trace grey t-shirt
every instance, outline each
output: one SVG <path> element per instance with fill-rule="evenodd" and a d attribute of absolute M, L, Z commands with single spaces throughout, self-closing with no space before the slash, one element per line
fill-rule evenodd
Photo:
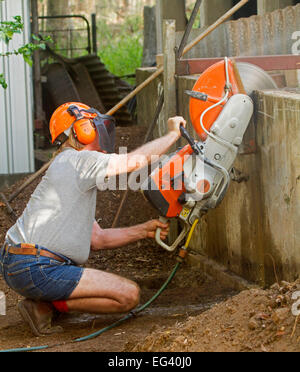
<path fill-rule="evenodd" d="M 92 229 L 95 218 L 97 187 L 105 178 L 110 155 L 91 151 L 77 151 L 68 147 L 55 158 L 42 180 L 34 192 L 25 210 L 14 226 L 8 231 L 6 237 L 9 242 L 13 244 L 25 243 L 32 244 L 37 244 L 49 249 L 54 252 L 64 255 L 78 264 L 84 264 L 89 258 Z"/>

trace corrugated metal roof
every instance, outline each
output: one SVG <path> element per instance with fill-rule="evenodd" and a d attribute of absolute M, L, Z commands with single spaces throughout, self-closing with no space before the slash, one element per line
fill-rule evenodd
<path fill-rule="evenodd" d="M 34 172 L 33 128 L 33 99 L 32 90 L 31 69 L 23 60 L 21 56 L 12 56 L 8 58 L 1 57 L 0 62 L 0 73 L 4 73 L 8 84 L 7 91 L 0 87 L 0 174 L 13 174 Z M 20 15 L 23 19 L 25 25 L 23 34 L 15 35 L 9 46 L 10 49 L 16 49 L 22 45 L 29 42 L 30 34 L 30 20 L 29 1 L 26 0 L 2 1 L 0 7 L 0 16 L 1 20 L 11 20 L 13 16 Z M 3 51 L 7 50 L 7 46 L 3 42 L 0 46 Z"/>
<path fill-rule="evenodd" d="M 223 24 L 214 31 L 190 51 L 184 58 L 200 58 L 198 57 L 208 58 L 230 56 L 280 55 L 287 54 L 292 54 L 292 47 L 295 42 L 292 38 L 294 32 L 300 30 L 300 4 L 285 8 L 260 16 L 252 16 L 248 18 L 242 18 L 236 21 L 230 21 Z M 196 29 L 192 31 L 189 42 L 194 39 L 204 30 Z M 182 37 L 182 33 L 177 33 L 177 42 L 180 43 Z"/>

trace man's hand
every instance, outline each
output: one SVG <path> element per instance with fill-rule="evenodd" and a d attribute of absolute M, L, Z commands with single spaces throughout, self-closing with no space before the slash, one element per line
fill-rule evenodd
<path fill-rule="evenodd" d="M 170 118 L 168 121 L 168 128 L 169 132 L 175 132 L 179 138 L 181 135 L 180 128 L 181 124 L 185 129 L 186 125 L 186 121 L 183 117 L 177 116 L 179 117 Z"/>
<path fill-rule="evenodd" d="M 164 240 L 167 238 L 169 231 L 169 224 L 164 224 L 162 223 L 158 220 L 152 220 L 143 224 L 144 228 L 145 228 L 146 238 L 155 238 L 155 236 L 157 228 L 161 228 L 162 229 L 161 234 L 161 239 Z"/>

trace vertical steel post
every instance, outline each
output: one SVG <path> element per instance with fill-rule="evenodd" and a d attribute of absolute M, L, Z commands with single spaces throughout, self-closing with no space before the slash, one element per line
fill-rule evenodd
<path fill-rule="evenodd" d="M 96 15 L 94 12 L 91 16 L 92 26 L 92 50 L 94 54 L 97 54 L 97 30 Z"/>
<path fill-rule="evenodd" d="M 35 109 L 35 129 L 42 129 L 44 124 L 45 116 L 43 109 L 42 93 L 41 74 L 40 57 L 40 53 L 37 49 L 33 54 L 34 68 L 33 70 L 34 74 L 34 87 Z M 37 0 L 31 0 L 32 27 L 32 33 L 37 36 L 39 35 L 38 15 L 38 11 Z M 35 43 L 37 41 L 32 41 Z"/>

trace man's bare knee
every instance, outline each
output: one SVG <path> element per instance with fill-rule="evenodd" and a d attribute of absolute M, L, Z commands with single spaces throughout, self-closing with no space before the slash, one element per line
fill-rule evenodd
<path fill-rule="evenodd" d="M 122 293 L 122 298 L 120 302 L 121 307 L 123 312 L 129 311 L 135 308 L 139 304 L 140 300 L 140 290 L 139 286 L 136 283 L 132 282 L 131 283 L 128 287 L 126 293 Z"/>

